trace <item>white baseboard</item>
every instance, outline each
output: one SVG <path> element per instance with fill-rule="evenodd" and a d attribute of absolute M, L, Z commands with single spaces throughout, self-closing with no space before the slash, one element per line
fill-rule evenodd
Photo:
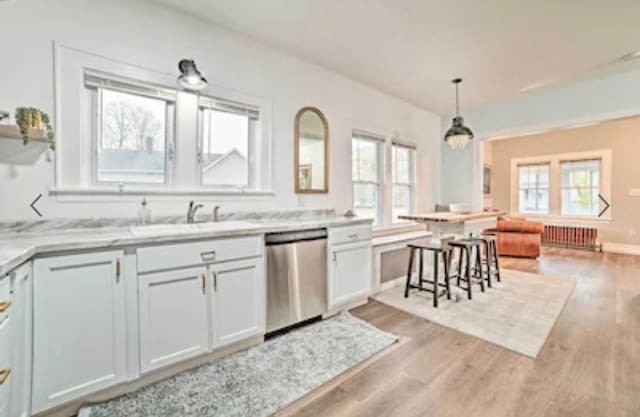
<path fill-rule="evenodd" d="M 603 252 L 619 253 L 620 254 L 636 255 L 640 256 L 640 245 L 628 244 L 617 243 L 611 242 L 602 242 L 602 248 Z"/>

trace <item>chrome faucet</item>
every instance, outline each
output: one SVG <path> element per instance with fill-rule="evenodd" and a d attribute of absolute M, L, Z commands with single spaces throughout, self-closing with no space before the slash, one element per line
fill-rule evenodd
<path fill-rule="evenodd" d="M 218 222 L 219 220 L 219 215 L 220 207 L 221 206 L 217 205 L 213 208 L 212 217 L 213 222 Z"/>
<path fill-rule="evenodd" d="M 204 207 L 200 204 L 195 205 L 194 201 L 190 201 L 187 213 L 187 223 L 194 223 L 196 213 L 198 209 Z"/>

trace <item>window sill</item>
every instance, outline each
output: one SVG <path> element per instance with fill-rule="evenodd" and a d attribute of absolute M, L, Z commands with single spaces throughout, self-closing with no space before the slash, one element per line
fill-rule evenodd
<path fill-rule="evenodd" d="M 143 197 L 147 196 L 170 197 L 205 197 L 217 198 L 221 197 L 236 198 L 271 198 L 275 197 L 275 192 L 268 190 L 259 191 L 255 190 L 225 189 L 171 189 L 132 187 L 126 188 L 121 190 L 117 188 L 75 188 L 55 187 L 50 189 L 49 195 L 60 199 L 79 200 L 89 200 L 107 197 Z"/>

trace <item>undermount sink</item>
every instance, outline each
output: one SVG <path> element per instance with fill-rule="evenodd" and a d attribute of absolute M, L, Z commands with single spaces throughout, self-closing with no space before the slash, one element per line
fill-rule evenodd
<path fill-rule="evenodd" d="M 149 236 L 167 234 L 178 234 L 203 232 L 226 231 L 247 229 L 257 227 L 259 226 L 252 223 L 240 221 L 222 221 L 220 222 L 208 222 L 188 224 L 162 224 L 154 225 L 134 226 L 130 227 L 130 232 L 135 236 Z"/>

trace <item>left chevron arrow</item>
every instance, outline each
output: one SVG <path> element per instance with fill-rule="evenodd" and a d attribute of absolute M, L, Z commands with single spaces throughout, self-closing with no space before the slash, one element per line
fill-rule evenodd
<path fill-rule="evenodd" d="M 39 210 L 35 207 L 36 203 L 41 199 L 42 195 L 43 194 L 39 194 L 30 205 L 30 206 L 35 213 L 40 217 L 42 217 L 42 215 Z"/>

